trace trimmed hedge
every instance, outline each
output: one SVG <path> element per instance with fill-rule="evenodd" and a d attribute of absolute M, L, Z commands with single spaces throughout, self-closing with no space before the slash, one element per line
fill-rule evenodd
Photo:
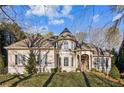
<path fill-rule="evenodd" d="M 52 68 L 51 71 L 53 73 L 57 72 L 57 68 Z"/>

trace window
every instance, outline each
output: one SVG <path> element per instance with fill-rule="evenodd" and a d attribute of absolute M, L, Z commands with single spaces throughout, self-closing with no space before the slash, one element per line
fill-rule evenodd
<path fill-rule="evenodd" d="M 64 57 L 64 66 L 68 66 L 68 57 Z"/>
<path fill-rule="evenodd" d="M 18 63 L 18 57 L 19 56 L 15 55 L 15 65 L 19 64 Z"/>
<path fill-rule="evenodd" d="M 97 68 L 97 58 L 94 58 L 94 62 L 92 63 L 94 63 L 94 67 Z"/>
<path fill-rule="evenodd" d="M 15 63 L 16 65 L 21 64 L 25 64 L 26 60 L 25 55 L 15 55 Z"/>
<path fill-rule="evenodd" d="M 71 49 L 74 49 L 75 45 L 74 42 L 71 42 Z"/>
<path fill-rule="evenodd" d="M 99 69 L 100 63 L 100 59 L 101 58 L 97 57 L 97 69 Z"/>
<path fill-rule="evenodd" d="M 59 66 L 61 66 L 61 58 L 59 58 Z"/>
<path fill-rule="evenodd" d="M 106 68 L 108 68 L 108 60 L 110 59 L 106 58 Z"/>
<path fill-rule="evenodd" d="M 68 41 L 64 41 L 64 49 L 68 49 Z"/>
<path fill-rule="evenodd" d="M 42 63 L 46 65 L 47 63 L 47 54 L 45 53 L 42 58 Z"/>
<path fill-rule="evenodd" d="M 22 63 L 24 63 L 25 65 L 26 59 L 25 55 L 20 56 L 22 57 Z"/>
<path fill-rule="evenodd" d="M 72 63 L 71 61 L 71 66 L 73 66 L 73 56 L 71 59 Z"/>
<path fill-rule="evenodd" d="M 42 55 L 42 53 L 40 53 L 36 56 L 36 60 L 37 64 L 42 64 L 42 58 L 43 60 Z"/>

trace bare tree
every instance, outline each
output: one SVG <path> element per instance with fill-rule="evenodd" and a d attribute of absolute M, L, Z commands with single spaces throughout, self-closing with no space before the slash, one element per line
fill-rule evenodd
<path fill-rule="evenodd" d="M 100 48 L 105 48 L 105 43 L 106 45 L 105 38 L 105 32 L 103 31 L 99 28 L 93 28 L 90 35 L 91 40 L 90 44 L 91 43 Z"/>
<path fill-rule="evenodd" d="M 1 13 L 0 14 L 2 17 L 0 20 L 3 21 L 7 22 L 11 22 L 15 24 L 16 24 L 14 17 L 15 19 L 15 16 L 13 17 L 8 14 L 5 9 L 6 7 L 10 8 L 15 15 L 16 15 L 15 11 L 13 10 L 12 6 L 2 5 L 0 5 L 0 9 Z"/>
<path fill-rule="evenodd" d="M 111 27 L 110 28 L 106 30 L 105 35 L 107 46 L 106 45 L 107 49 L 112 50 L 113 48 L 117 48 L 115 49 L 119 48 L 120 43 L 121 39 L 121 36 L 119 32 L 119 29 L 113 26 Z"/>
<path fill-rule="evenodd" d="M 120 43 L 121 39 L 121 36 L 118 29 L 114 28 L 110 27 L 112 28 L 108 27 L 110 28 L 107 28 L 103 30 L 102 30 L 99 28 L 92 29 L 91 36 L 91 42 L 89 42 L 100 48 L 105 49 L 112 50 L 114 48 L 119 48 Z"/>
<path fill-rule="evenodd" d="M 85 32 L 78 32 L 75 34 L 77 41 L 80 43 L 78 44 L 82 44 L 84 40 L 85 42 L 87 35 L 87 33 Z"/>

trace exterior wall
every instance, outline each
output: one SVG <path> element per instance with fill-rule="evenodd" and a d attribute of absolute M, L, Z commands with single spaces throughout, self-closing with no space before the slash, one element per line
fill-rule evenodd
<path fill-rule="evenodd" d="M 25 55 L 28 59 L 29 55 L 29 50 L 8 50 L 8 73 L 19 73 L 23 74 L 25 71 L 24 67 L 25 69 L 24 64 L 21 64 L 15 65 L 15 55 L 20 54 Z M 41 69 L 39 67 L 38 65 L 37 67 L 40 71 L 41 70 L 42 73 L 43 71 L 47 72 L 51 72 L 51 68 L 55 68 L 56 66 L 55 61 L 55 57 L 54 50 L 49 50 L 49 52 L 48 51 L 47 57 L 48 60 L 46 61 L 48 62 L 47 66 L 43 65 L 42 63 L 41 68 Z M 48 50 L 41 50 L 41 53 L 44 54 L 45 54 Z"/>
<path fill-rule="evenodd" d="M 61 47 L 60 51 L 59 52 L 59 56 L 61 59 L 61 66 L 60 66 L 62 70 L 63 71 L 67 71 L 68 72 L 73 71 L 73 73 L 76 69 L 76 57 L 73 51 L 76 45 L 74 41 L 66 40 L 67 43 L 68 41 L 68 49 L 64 49 L 63 41 L 61 41 L 63 40 L 59 41 L 59 44 L 62 46 L 58 46 Z M 68 57 L 69 63 L 69 65 L 68 66 L 64 66 L 64 57 Z M 72 56 L 73 58 L 73 66 L 71 65 L 72 63 Z M 65 40 L 64 39 L 64 41 L 65 41 Z M 62 44 L 63 45 L 61 45 L 61 44 Z"/>
<path fill-rule="evenodd" d="M 51 72 L 52 67 L 53 68 L 56 68 L 58 65 L 58 57 L 62 58 L 61 59 L 61 66 L 60 66 L 62 69 L 62 71 L 66 71 L 68 72 L 73 71 L 73 73 L 76 69 L 77 68 L 78 68 L 79 61 L 77 57 L 78 54 L 81 58 L 81 55 L 86 54 L 89 56 L 89 69 L 87 70 L 91 71 L 92 68 L 95 68 L 94 63 L 94 59 L 98 57 L 94 57 L 93 53 L 92 52 L 92 51 L 85 50 L 81 50 L 75 53 L 73 52 L 74 48 L 76 45 L 77 44 L 73 41 L 66 40 L 68 43 L 68 49 L 64 49 L 64 45 L 62 45 L 58 53 L 55 52 L 55 50 L 41 50 L 41 54 L 46 54 L 48 51 L 47 58 L 47 65 L 43 64 L 39 65 L 41 66 L 38 65 L 37 67 L 40 73 L 41 72 Z M 8 50 L 8 73 L 19 73 L 23 74 L 25 72 L 24 65 L 24 64 L 15 65 L 15 55 L 20 54 L 25 55 L 28 59 L 29 55 L 29 52 L 31 51 L 27 50 Z M 108 57 L 108 66 L 107 70 L 105 65 L 104 67 L 106 71 L 105 72 L 109 73 L 109 72 L 111 69 L 111 57 Z M 68 57 L 69 61 L 68 60 L 69 64 L 68 66 L 64 66 L 64 57 Z M 102 67 L 99 67 L 100 72 L 102 69 Z M 63 43 L 63 41 L 59 41 L 59 43 Z M 73 67 L 72 64 L 72 57 L 73 59 Z M 106 57 L 102 57 L 105 59 L 106 59 Z M 59 56 L 56 55 L 58 54 Z"/>
<path fill-rule="evenodd" d="M 76 53 L 76 69 L 78 67 L 79 61 L 80 60 L 81 60 L 80 57 L 81 59 L 81 55 L 86 54 L 89 56 L 89 72 L 92 68 L 92 59 L 93 55 L 91 51 L 80 51 Z M 78 54 L 80 58 L 79 59 L 78 61 L 78 57 L 77 59 Z"/>
<path fill-rule="evenodd" d="M 83 51 L 82 50 L 81 55 L 86 54 L 89 56 L 89 70 L 93 69 L 92 68 L 92 56 L 93 56 L 91 51 Z"/>
<path fill-rule="evenodd" d="M 111 68 L 111 57 L 109 57 L 108 65 L 107 74 L 110 72 Z"/>
<path fill-rule="evenodd" d="M 111 69 L 111 57 L 93 57 L 93 60 L 92 60 L 92 68 L 98 69 L 96 70 L 103 71 L 107 73 L 109 73 Z M 99 58 L 100 59 L 100 61 L 98 61 L 98 64 L 100 64 L 99 67 L 95 67 L 94 62 L 96 62 L 96 60 L 95 59 Z M 106 63 L 106 58 L 108 59 L 108 62 Z M 106 67 L 106 64 L 108 65 L 108 67 Z M 103 64 L 103 65 L 100 65 Z M 102 61 L 100 62 L 100 61 Z M 102 62 L 102 63 L 101 62 Z M 101 64 L 100 63 L 101 63 Z"/>
<path fill-rule="evenodd" d="M 67 71 L 68 72 L 77 70 L 76 69 L 76 65 L 75 58 L 73 54 L 71 56 L 70 52 L 62 52 L 60 53 L 61 61 L 61 66 L 60 66 L 62 69 L 62 71 Z M 69 61 L 69 65 L 68 66 L 64 66 L 64 57 L 68 57 Z M 72 60 L 72 56 L 73 58 L 73 66 L 71 65 L 72 63 L 71 64 Z"/>

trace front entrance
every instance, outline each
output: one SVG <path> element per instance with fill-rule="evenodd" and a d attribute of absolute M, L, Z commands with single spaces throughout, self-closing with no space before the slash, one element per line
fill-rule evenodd
<path fill-rule="evenodd" d="M 81 71 L 87 71 L 89 68 L 89 55 L 85 54 L 81 55 L 81 63 L 80 66 L 81 64 L 80 68 L 81 66 Z"/>

